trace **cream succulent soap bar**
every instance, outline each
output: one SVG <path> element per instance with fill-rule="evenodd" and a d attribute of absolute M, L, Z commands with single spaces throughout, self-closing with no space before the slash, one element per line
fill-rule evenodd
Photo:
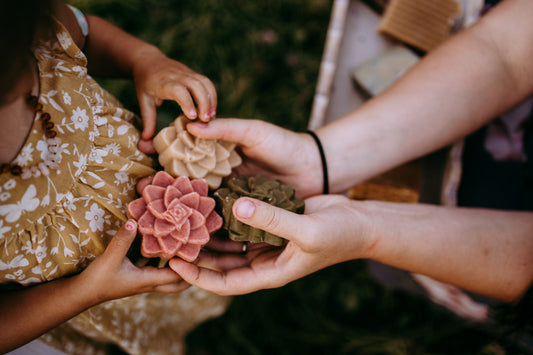
<path fill-rule="evenodd" d="M 152 142 L 159 155 L 159 162 L 168 173 L 175 177 L 184 176 L 194 179 L 205 179 L 210 189 L 217 189 L 221 184 L 222 178 L 231 174 L 233 168 L 241 164 L 242 160 L 238 154 L 234 150 L 236 144 L 220 140 L 209 140 L 194 136 L 189 133 L 186 128 L 186 124 L 191 121 L 181 114 L 173 123 L 159 132 Z"/>

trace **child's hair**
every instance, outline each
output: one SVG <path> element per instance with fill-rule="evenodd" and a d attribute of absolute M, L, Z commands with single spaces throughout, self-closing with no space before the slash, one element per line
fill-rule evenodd
<path fill-rule="evenodd" d="M 31 46 L 39 30 L 45 26 L 53 7 L 53 0 L 17 0 L 13 1 L 3 0 L 0 3 L 0 43 L 3 53 L 0 57 L 0 104 L 3 102 L 6 96 L 13 88 L 24 71 L 28 70 L 29 66 L 29 59 Z"/>

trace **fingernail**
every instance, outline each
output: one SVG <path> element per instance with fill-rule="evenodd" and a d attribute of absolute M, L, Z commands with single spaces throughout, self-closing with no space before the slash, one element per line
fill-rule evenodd
<path fill-rule="evenodd" d="M 130 220 L 126 223 L 126 226 L 125 224 L 126 229 L 130 230 L 134 230 L 136 225 L 136 223 L 134 221 Z"/>
<path fill-rule="evenodd" d="M 204 118 L 207 119 L 211 118 L 210 117 L 210 115 L 211 114 L 208 113 L 204 114 Z"/>
<path fill-rule="evenodd" d="M 211 110 L 209 114 L 211 118 L 212 117 L 216 115 L 216 109 L 212 109 L 214 110 Z"/>
<path fill-rule="evenodd" d="M 197 114 L 195 110 L 192 110 L 189 112 L 189 116 L 192 117 L 196 117 Z"/>
<path fill-rule="evenodd" d="M 255 205 L 251 202 L 247 200 L 246 200 L 239 202 L 235 212 L 239 217 L 246 218 L 250 218 L 253 214 L 255 210 Z"/>

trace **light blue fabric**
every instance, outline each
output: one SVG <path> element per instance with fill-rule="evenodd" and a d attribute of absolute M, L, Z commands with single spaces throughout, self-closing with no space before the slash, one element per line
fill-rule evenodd
<path fill-rule="evenodd" d="M 87 37 L 87 36 L 89 32 L 88 23 L 86 18 L 84 14 L 77 8 L 71 5 L 68 5 L 70 9 L 71 9 L 75 16 L 81 29 L 84 36 Z"/>

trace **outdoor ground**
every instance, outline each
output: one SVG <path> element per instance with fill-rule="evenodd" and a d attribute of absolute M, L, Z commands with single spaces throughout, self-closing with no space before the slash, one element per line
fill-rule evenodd
<path fill-rule="evenodd" d="M 262 119 L 298 131 L 305 130 L 309 116 L 331 8 L 332 0 L 228 0 L 72 0 L 68 2 L 89 13 L 100 15 L 131 33 L 160 47 L 164 52 L 210 78 L 216 84 L 219 99 L 218 116 Z M 279 289 L 263 291 L 249 295 L 236 297 L 225 315 L 203 324 L 188 336 L 188 355 L 282 354 L 520 354 L 519 350 L 500 339 L 493 338 L 482 328 L 466 324 L 423 299 L 385 288 L 370 278 L 365 261 L 353 261 L 329 268 Z M 103 85 L 114 94 L 130 109 L 138 110 L 132 82 L 124 80 L 102 80 Z M 168 102 L 160 110 L 161 127 L 180 114 L 177 105 Z"/>

